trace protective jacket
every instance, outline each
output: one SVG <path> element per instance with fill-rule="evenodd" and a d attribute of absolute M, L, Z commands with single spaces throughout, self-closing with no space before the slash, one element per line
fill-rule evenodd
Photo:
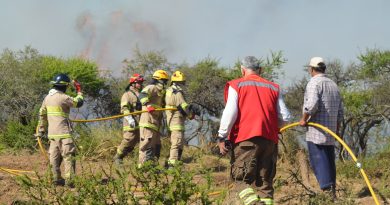
<path fill-rule="evenodd" d="M 138 91 L 131 87 L 130 86 L 129 91 L 128 91 L 123 94 L 121 100 L 121 113 L 123 114 L 127 114 L 132 112 L 141 110 L 142 106 L 140 101 L 138 97 L 139 93 Z M 123 131 L 132 131 L 137 130 L 140 128 L 138 127 L 139 121 L 139 116 L 137 115 L 132 115 L 132 116 L 136 123 L 136 127 L 130 127 L 128 121 L 124 119 L 123 122 Z"/>
<path fill-rule="evenodd" d="M 45 132 L 45 126 L 48 122 L 48 139 L 60 139 L 71 138 L 71 134 L 72 130 L 71 125 L 69 119 L 70 108 L 74 107 L 77 108 L 83 106 L 83 97 L 80 93 L 74 98 L 67 95 L 61 91 L 55 89 L 51 89 L 48 94 L 45 98 L 39 111 L 39 115 L 38 130 L 41 132 Z"/>
<path fill-rule="evenodd" d="M 228 98 L 228 90 L 230 85 L 238 94 L 238 115 L 233 127 L 230 132 L 229 138 L 232 142 L 237 143 L 255 137 L 262 137 L 271 140 L 276 144 L 278 143 L 278 116 L 277 105 L 279 94 L 279 85 L 264 79 L 257 75 L 250 75 L 245 77 L 233 80 L 227 83 L 225 87 L 225 103 Z"/>
<path fill-rule="evenodd" d="M 166 108 L 175 108 L 179 109 L 176 111 L 166 110 L 167 124 L 170 131 L 184 131 L 184 127 L 185 117 L 191 117 L 192 113 L 191 114 L 189 110 L 189 106 L 186 102 L 183 94 L 183 90 L 176 84 L 174 84 L 167 89 L 165 98 Z"/>
<path fill-rule="evenodd" d="M 162 108 L 164 102 L 165 90 L 163 85 L 159 83 L 155 84 L 151 84 L 145 87 L 141 92 L 139 97 L 142 105 L 142 110 L 147 110 L 147 109 L 146 105 L 150 105 L 154 107 L 155 108 Z M 162 113 L 157 111 L 156 112 L 148 113 L 149 112 L 142 113 L 140 118 L 139 127 L 149 128 L 158 132 L 159 130 Z"/>

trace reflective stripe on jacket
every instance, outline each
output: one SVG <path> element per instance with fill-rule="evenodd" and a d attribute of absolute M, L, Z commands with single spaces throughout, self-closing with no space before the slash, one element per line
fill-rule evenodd
<path fill-rule="evenodd" d="M 47 131 L 49 139 L 59 139 L 70 138 L 72 130 L 71 125 L 69 119 L 70 108 L 75 107 L 80 107 L 83 103 L 83 97 L 80 93 L 77 97 L 73 98 L 60 91 L 52 89 L 49 93 L 45 98 L 39 111 L 39 119 L 38 126 L 39 131 L 45 131 L 45 125 L 47 121 L 48 127 Z"/>
<path fill-rule="evenodd" d="M 135 111 L 136 104 L 138 100 L 138 98 L 139 92 L 131 87 L 129 88 L 132 89 L 128 91 L 123 94 L 121 100 L 121 113 L 123 114 L 127 114 Z M 129 125 L 128 121 L 124 118 L 123 119 L 123 131 L 133 131 L 139 129 L 138 125 L 139 123 L 139 116 L 137 115 L 132 115 L 132 116 L 136 122 L 136 127 L 133 128 L 129 126 Z"/>
<path fill-rule="evenodd" d="M 141 91 L 140 96 L 140 100 L 143 106 L 142 105 L 142 110 L 146 112 L 146 105 L 151 105 L 155 108 L 162 108 L 163 106 L 163 102 L 165 94 L 164 86 L 161 84 L 150 84 L 152 85 L 148 85 Z M 139 127 L 142 127 L 152 129 L 158 132 L 161 122 L 162 112 L 156 111 L 151 113 L 145 112 L 141 114 L 139 123 Z"/>
<path fill-rule="evenodd" d="M 168 88 L 166 92 L 165 100 L 166 104 L 165 108 L 177 108 L 180 110 L 174 111 L 168 110 L 166 111 L 167 123 L 168 127 L 170 131 L 184 131 L 185 127 L 184 128 L 185 116 L 183 115 L 187 115 L 189 106 L 186 102 L 183 93 L 182 89 L 176 84 L 174 84 Z"/>
<path fill-rule="evenodd" d="M 260 136 L 273 141 L 274 143 L 278 143 L 278 116 L 277 105 L 279 94 L 279 85 L 264 79 L 257 75 L 249 75 L 249 76 L 230 81 L 225 85 L 225 102 L 228 97 L 228 90 L 229 86 L 236 90 L 238 97 L 238 106 L 239 112 L 235 123 L 230 133 L 229 138 L 235 143 L 237 143 L 251 138 L 256 136 Z"/>

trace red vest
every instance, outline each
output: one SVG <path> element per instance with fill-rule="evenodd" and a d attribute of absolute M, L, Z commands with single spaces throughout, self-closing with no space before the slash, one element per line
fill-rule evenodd
<path fill-rule="evenodd" d="M 238 97 L 238 113 L 236 121 L 230 132 L 229 139 L 234 143 L 238 143 L 254 137 L 263 137 L 273 141 L 276 145 L 278 142 L 278 118 L 277 105 L 279 93 L 279 85 L 264 79 L 257 75 L 250 75 L 245 77 L 233 80 L 227 83 L 225 87 L 225 102 L 227 101 L 228 95 L 228 90 L 229 86 L 236 90 Z"/>

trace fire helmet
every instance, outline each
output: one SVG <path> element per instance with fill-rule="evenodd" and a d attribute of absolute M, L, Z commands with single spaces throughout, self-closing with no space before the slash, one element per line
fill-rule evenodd
<path fill-rule="evenodd" d="M 60 74 L 56 75 L 50 83 L 57 86 L 66 86 L 70 84 L 70 78 L 65 74 Z"/>
<path fill-rule="evenodd" d="M 159 70 L 155 71 L 152 77 L 153 79 L 160 80 L 168 80 L 169 78 L 168 73 L 166 71 L 162 70 Z"/>
<path fill-rule="evenodd" d="M 184 73 L 183 73 L 180 71 L 175 71 L 171 77 L 171 81 L 174 82 L 182 82 L 186 80 Z"/>
<path fill-rule="evenodd" d="M 136 83 L 140 83 L 144 82 L 144 79 L 142 75 L 135 73 L 137 74 L 134 74 L 130 77 L 129 82 L 129 84 Z"/>

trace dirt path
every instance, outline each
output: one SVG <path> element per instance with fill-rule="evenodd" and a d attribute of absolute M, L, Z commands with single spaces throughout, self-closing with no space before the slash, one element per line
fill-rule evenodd
<path fill-rule="evenodd" d="M 0 167 L 4 168 L 21 170 L 36 171 L 40 174 L 44 172 L 47 166 L 44 157 L 38 154 L 32 154 L 24 152 L 17 155 L 5 154 L 0 155 Z M 23 199 L 23 195 L 20 192 L 20 188 L 16 182 L 14 175 L 8 174 L 9 173 L 0 172 L 0 204 L 11 204 L 15 200 L 19 199 Z M 34 174 L 31 175 L 34 176 Z"/>

